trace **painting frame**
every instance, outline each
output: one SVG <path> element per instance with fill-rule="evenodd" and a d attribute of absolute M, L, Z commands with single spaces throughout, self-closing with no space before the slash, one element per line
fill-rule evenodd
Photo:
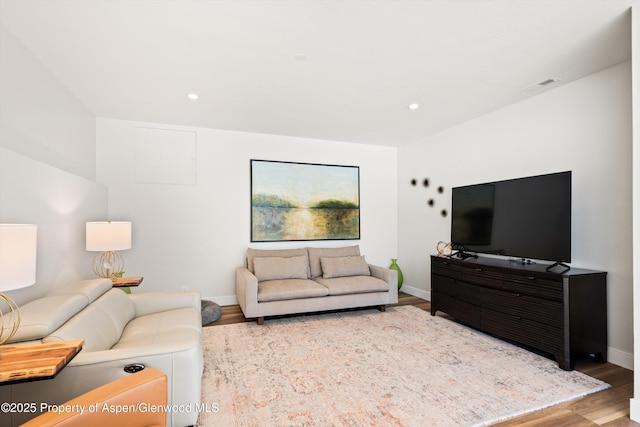
<path fill-rule="evenodd" d="M 314 241 L 325 240 L 360 240 L 360 166 L 307 163 L 272 160 L 250 159 L 250 166 L 250 237 L 251 242 Z"/>

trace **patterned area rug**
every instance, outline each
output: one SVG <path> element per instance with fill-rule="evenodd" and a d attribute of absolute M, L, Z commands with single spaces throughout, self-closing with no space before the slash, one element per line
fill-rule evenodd
<path fill-rule="evenodd" d="M 554 361 L 535 354 L 411 306 L 388 308 L 385 313 L 375 310 L 357 311 L 269 320 L 262 326 L 251 323 L 225 325 L 204 328 L 205 363 L 202 402 L 218 410 L 200 414 L 198 424 L 205 427 L 252 426 L 478 426 L 513 417 L 608 388 L 607 384 L 576 371 L 567 372 L 560 369 Z"/>

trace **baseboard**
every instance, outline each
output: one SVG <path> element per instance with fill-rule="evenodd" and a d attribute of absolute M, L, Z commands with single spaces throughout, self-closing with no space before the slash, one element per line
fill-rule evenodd
<path fill-rule="evenodd" d="M 607 351 L 608 353 L 607 357 L 607 361 L 611 363 L 622 367 L 627 369 L 634 370 L 634 354 L 626 352 L 613 348 L 609 347 Z"/>
<path fill-rule="evenodd" d="M 400 291 L 408 294 L 414 296 L 430 301 L 431 299 L 430 291 L 427 291 L 413 287 L 412 287 L 405 284 L 401 287 Z"/>
<path fill-rule="evenodd" d="M 635 398 L 631 398 L 630 401 L 630 419 L 633 421 L 640 422 L 640 400 Z"/>
<path fill-rule="evenodd" d="M 238 301 L 236 295 L 232 295 L 228 296 L 220 296 L 202 297 L 202 299 L 212 301 L 216 303 L 221 306 L 225 306 L 236 305 L 238 304 Z"/>

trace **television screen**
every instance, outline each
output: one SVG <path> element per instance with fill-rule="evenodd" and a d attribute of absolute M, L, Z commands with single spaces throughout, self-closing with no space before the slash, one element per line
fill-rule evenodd
<path fill-rule="evenodd" d="M 552 261 L 557 262 L 571 262 L 571 171 L 452 188 L 451 242 L 454 248 L 474 252 Z"/>

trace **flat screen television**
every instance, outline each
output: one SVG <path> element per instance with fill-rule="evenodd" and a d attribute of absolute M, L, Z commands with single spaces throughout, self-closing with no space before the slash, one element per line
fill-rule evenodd
<path fill-rule="evenodd" d="M 571 171 L 563 172 L 452 188 L 451 235 L 452 247 L 462 253 L 468 252 L 500 255 L 528 259 L 546 260 L 557 262 L 571 262 L 571 222 L 572 178 Z"/>

